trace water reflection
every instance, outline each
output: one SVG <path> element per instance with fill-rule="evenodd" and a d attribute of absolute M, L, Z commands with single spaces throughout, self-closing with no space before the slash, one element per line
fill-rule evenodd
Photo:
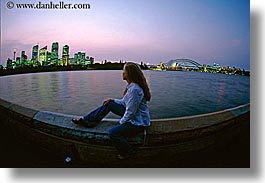
<path fill-rule="evenodd" d="M 219 91 L 218 98 L 218 104 L 219 106 L 223 105 L 224 101 L 225 93 L 225 83 L 221 82 L 219 86 L 219 90 L 217 91 Z"/>

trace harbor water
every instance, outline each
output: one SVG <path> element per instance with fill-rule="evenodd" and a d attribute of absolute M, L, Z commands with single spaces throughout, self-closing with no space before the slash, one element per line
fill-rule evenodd
<path fill-rule="evenodd" d="M 83 115 L 89 112 L 101 104 L 104 99 L 109 98 L 122 98 L 123 91 L 126 86 L 126 82 L 122 80 L 122 71 L 118 70 L 112 71 L 92 70 L 94 71 L 80 71 L 54 72 L 27 74 L 0 77 L 0 98 L 20 105 L 38 110 L 47 111 L 77 115 Z M 250 102 L 250 77 L 244 76 L 194 72 L 170 71 L 152 71 L 148 70 L 144 72 L 149 84 L 152 96 L 151 101 L 149 104 L 151 118 L 155 119 L 188 116 L 213 112 L 235 107 Z M 118 116 L 111 114 L 107 118 L 118 118 Z"/>

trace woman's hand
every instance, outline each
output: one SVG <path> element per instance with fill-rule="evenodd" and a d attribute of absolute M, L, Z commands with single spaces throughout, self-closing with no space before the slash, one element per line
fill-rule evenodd
<path fill-rule="evenodd" d="M 110 102 L 115 100 L 111 98 L 110 98 L 108 99 L 107 99 L 103 101 L 103 105 L 106 105 Z"/>

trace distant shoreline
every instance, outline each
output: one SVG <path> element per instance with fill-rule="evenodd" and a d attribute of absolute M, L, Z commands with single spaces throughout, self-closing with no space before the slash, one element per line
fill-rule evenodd
<path fill-rule="evenodd" d="M 14 69 L 0 70 L 0 76 L 14 75 L 19 74 L 35 73 L 48 72 L 66 71 L 83 70 L 87 70 L 87 68 L 81 67 L 65 67 L 62 66 L 58 67 L 28 67 L 16 69 Z"/>
<path fill-rule="evenodd" d="M 125 63 L 107 63 L 103 64 L 95 63 L 97 64 L 92 64 L 84 66 L 80 65 L 60 66 L 44 66 L 32 67 L 26 66 L 21 68 L 9 69 L 0 69 L 0 77 L 3 76 L 14 75 L 19 74 L 36 73 L 49 72 L 68 71 L 78 71 L 97 70 L 122 70 Z M 141 69 L 144 70 L 155 70 L 157 69 L 148 68 L 148 66 L 146 65 L 140 65 Z M 250 76 L 250 74 L 249 72 L 245 72 L 238 75 L 246 76 Z M 174 71 L 172 70 L 167 70 L 170 71 Z M 222 74 L 226 74 L 224 73 L 219 73 Z M 184 71 L 188 71 L 190 70 L 186 70 Z"/>
<path fill-rule="evenodd" d="M 12 69 L 5 69 L 0 70 L 0 76 L 14 75 L 19 74 L 35 73 L 46 72 L 50 72 L 65 71 L 69 71 L 88 70 L 122 70 L 124 65 L 124 63 L 107 63 L 105 64 L 93 64 L 86 66 L 77 65 L 63 66 L 47 66 L 31 67 L 27 67 Z M 149 69 L 145 66 L 141 65 L 139 66 L 144 70 Z"/>

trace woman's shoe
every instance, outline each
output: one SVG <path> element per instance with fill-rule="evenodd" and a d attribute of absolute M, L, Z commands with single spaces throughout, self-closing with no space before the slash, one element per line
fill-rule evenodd
<path fill-rule="evenodd" d="M 74 117 L 72 120 L 73 124 L 74 123 L 82 126 L 87 128 L 90 127 L 85 121 L 83 118 L 75 119 Z"/>

